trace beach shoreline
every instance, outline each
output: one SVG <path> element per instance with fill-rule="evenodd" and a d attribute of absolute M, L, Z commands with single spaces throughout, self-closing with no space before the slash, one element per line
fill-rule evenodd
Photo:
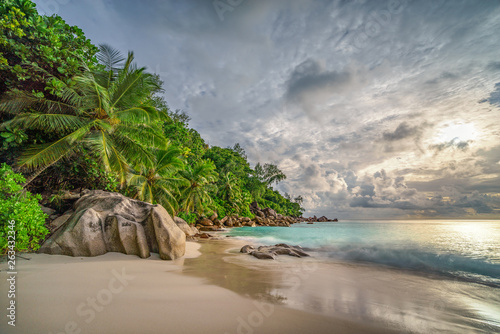
<path fill-rule="evenodd" d="M 16 327 L 8 326 L 6 319 L 0 323 L 0 332 L 5 333 L 123 333 L 158 333 L 167 331 L 171 333 L 293 333 L 309 332 L 322 333 L 387 333 L 391 331 L 366 324 L 288 308 L 267 301 L 248 298 L 227 289 L 211 284 L 209 278 L 195 277 L 187 273 L 199 258 L 200 244 L 188 241 L 185 257 L 174 261 L 162 261 L 156 253 L 147 259 L 116 253 L 110 253 L 95 257 L 75 257 L 40 254 L 25 254 L 31 260 L 17 259 Z M 7 282 L 4 278 L 0 284 L 0 303 L 7 306 Z M 205 243 L 220 247 L 227 247 L 227 243 L 215 240 Z M 0 263 L 1 276 L 6 276 L 7 263 Z"/>
<path fill-rule="evenodd" d="M 275 260 L 260 260 L 250 255 L 238 252 L 242 246 L 250 243 L 255 246 L 261 244 L 258 239 L 252 240 L 235 237 L 200 242 L 202 256 L 185 261 L 183 273 L 205 279 L 208 283 L 222 287 L 250 299 L 282 306 L 287 308 L 329 317 L 334 320 L 342 319 L 348 322 L 390 328 L 400 333 L 460 332 L 489 333 L 497 327 L 493 310 L 498 303 L 498 299 L 491 296 L 495 289 L 485 284 L 476 284 L 456 278 L 417 271 L 365 263 L 346 262 L 325 257 L 323 253 L 308 249 L 312 257 L 298 258 L 282 255 L 277 256 Z"/>

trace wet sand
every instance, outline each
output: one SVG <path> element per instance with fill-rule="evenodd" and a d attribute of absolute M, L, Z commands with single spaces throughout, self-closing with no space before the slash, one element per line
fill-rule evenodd
<path fill-rule="evenodd" d="M 208 282 L 231 290 L 245 297 L 294 309 L 323 315 L 335 320 L 354 321 L 360 324 L 368 324 L 395 330 L 399 333 L 488 333 L 495 332 L 496 324 L 487 319 L 496 319 L 495 300 L 491 294 L 493 290 L 489 287 L 456 280 L 452 280 L 439 276 L 370 265 L 335 262 L 324 258 L 319 254 L 313 253 L 311 258 L 297 258 L 286 256 L 278 256 L 276 260 L 259 260 L 249 255 L 239 253 L 239 249 L 248 241 L 229 238 L 223 240 L 201 242 L 202 256 L 186 260 L 183 269 L 184 273 L 192 276 L 205 278 Z"/>
<path fill-rule="evenodd" d="M 182 271 L 189 271 L 201 263 L 186 264 L 197 259 L 199 244 L 188 243 L 187 254 L 184 258 L 174 261 L 161 261 L 156 254 L 147 259 L 115 253 L 90 258 L 59 256 L 40 254 L 24 254 L 29 260 L 18 258 L 16 284 L 16 327 L 7 325 L 6 312 L 8 284 L 6 280 L 7 264 L 1 262 L 0 267 L 3 278 L 0 282 L 0 301 L 5 314 L 0 324 L 0 333 L 146 333 L 359 333 L 387 333 L 387 330 L 343 319 L 338 319 L 315 313 L 296 310 L 259 300 L 244 297 L 233 291 L 211 284 L 211 278 L 194 277 Z M 240 275 L 236 266 L 230 264 L 234 268 L 224 273 L 227 277 Z M 216 248 L 227 247 L 222 244 L 216 244 Z M 210 269 L 203 267 L 201 271 Z"/>

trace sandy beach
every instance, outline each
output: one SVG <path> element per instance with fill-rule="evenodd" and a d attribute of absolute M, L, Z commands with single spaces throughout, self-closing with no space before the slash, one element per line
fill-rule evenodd
<path fill-rule="evenodd" d="M 230 290 L 211 284 L 209 279 L 183 273 L 187 262 L 191 261 L 190 270 L 198 265 L 194 260 L 199 254 L 200 243 L 187 242 L 186 257 L 175 261 L 161 261 L 156 254 L 147 259 L 116 253 L 95 257 L 74 257 L 39 254 L 24 254 L 29 260 L 18 258 L 16 265 L 18 273 L 16 279 L 16 327 L 9 326 L 5 318 L 0 324 L 0 333 L 165 333 L 371 333 L 387 333 L 388 329 L 378 329 L 368 325 L 288 308 L 261 300 L 247 298 Z M 1 303 L 6 314 L 8 284 L 6 280 L 7 266 L 4 261 L 0 267 L 3 278 L 0 283 Z M 256 277 L 255 285 L 262 278 Z"/>

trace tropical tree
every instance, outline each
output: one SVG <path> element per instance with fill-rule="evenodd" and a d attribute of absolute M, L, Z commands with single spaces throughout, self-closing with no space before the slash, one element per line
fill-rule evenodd
<path fill-rule="evenodd" d="M 107 170 L 113 171 L 119 176 L 120 182 L 124 186 L 130 165 L 142 160 L 152 165 L 156 156 L 148 148 L 165 149 L 167 141 L 161 132 L 161 121 L 167 119 L 167 114 L 145 103 L 153 92 L 160 90 L 153 75 L 145 72 L 145 68 L 138 68 L 133 62 L 133 53 L 129 53 L 127 58 L 123 58 L 117 51 L 106 45 L 101 45 L 98 57 L 105 69 L 98 71 L 90 71 L 83 62 L 84 73 L 73 77 L 73 85 L 63 83 L 53 92 L 57 99 L 49 99 L 39 93 L 16 90 L 11 90 L 0 104 L 0 110 L 15 114 L 14 118 L 0 125 L 0 130 L 8 127 L 29 130 L 43 131 L 58 138 L 52 142 L 32 145 L 23 152 L 18 161 L 19 166 L 36 171 L 27 183 L 48 167 L 65 157 L 71 156 L 82 146 L 92 153 L 96 153 Z M 47 72 L 45 77 L 54 78 Z"/>
<path fill-rule="evenodd" d="M 175 196 L 177 190 L 183 181 L 175 176 L 177 170 L 181 169 L 184 165 L 180 157 L 182 153 L 180 149 L 170 144 L 166 149 L 155 151 L 155 159 L 151 165 L 146 162 L 139 163 L 135 170 L 130 173 L 128 179 L 128 185 L 136 190 L 136 198 L 153 204 L 160 203 L 171 214 L 175 214 L 178 206 Z"/>
<path fill-rule="evenodd" d="M 277 165 L 267 163 L 262 166 L 259 162 L 255 167 L 253 175 L 260 181 L 266 184 L 266 186 L 270 185 L 274 183 L 278 183 L 281 181 L 286 179 L 286 175 L 277 167 Z"/>
<path fill-rule="evenodd" d="M 182 189 L 180 194 L 181 204 L 181 210 L 187 213 L 194 212 L 199 215 L 203 214 L 204 210 L 203 204 L 209 205 L 212 201 L 212 200 L 209 194 L 209 188 L 217 179 L 217 174 L 215 171 L 215 166 L 213 162 L 209 160 L 199 160 L 193 167 L 187 166 L 185 170 L 180 170 L 179 174 L 186 182 L 186 186 Z"/>
<path fill-rule="evenodd" d="M 219 188 L 218 195 L 228 203 L 232 205 L 238 205 L 241 199 L 241 191 L 239 181 L 235 176 L 235 175 L 230 172 L 222 175 L 219 181 L 218 188 Z"/>
<path fill-rule="evenodd" d="M 93 67 L 97 62 L 95 56 L 98 50 L 84 34 L 80 28 L 66 24 L 62 18 L 56 15 L 49 16 L 39 15 L 34 2 L 29 0 L 1 0 L 0 5 L 0 95 L 12 88 L 17 88 L 29 91 L 34 90 L 38 92 L 43 92 L 53 84 L 57 84 L 61 81 L 66 83 L 70 82 L 72 77 L 80 71 L 82 60 L 88 67 Z M 50 83 L 45 80 L 43 72 L 31 70 L 34 64 L 58 78 Z"/>

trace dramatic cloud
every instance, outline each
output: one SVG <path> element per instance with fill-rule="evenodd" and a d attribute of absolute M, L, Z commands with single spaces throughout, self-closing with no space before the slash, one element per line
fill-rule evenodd
<path fill-rule="evenodd" d="M 409 138 L 414 137 L 420 134 L 421 133 L 421 129 L 417 126 L 411 126 L 409 125 L 405 122 L 399 124 L 398 127 L 397 127 L 394 132 L 384 132 L 383 135 L 383 139 L 387 141 L 396 141 Z"/>
<path fill-rule="evenodd" d="M 499 82 L 495 84 L 495 90 L 489 94 L 491 95 L 486 99 L 485 99 L 481 102 L 488 102 L 493 105 L 500 107 L 500 82 Z M 498 66 L 500 66 L 500 64 L 495 64 Z"/>
<path fill-rule="evenodd" d="M 238 142 L 244 147 L 251 162 L 275 162 L 289 177 L 276 188 L 294 196 L 302 194 L 307 213 L 341 218 L 414 217 L 500 217 L 500 61 L 500 3 L 494 0 L 436 1 L 389 0 L 375 1 L 353 0 L 284 0 L 220 1 L 226 5 L 215 8 L 213 1 L 198 0 L 141 2 L 128 0 L 62 1 L 34 0 L 46 13 L 57 12 L 70 24 L 79 25 L 94 43 L 107 43 L 124 51 L 134 50 L 139 64 L 160 75 L 165 83 L 165 96 L 172 109 L 184 109 L 192 118 L 191 124 L 212 145 L 231 146 Z"/>

